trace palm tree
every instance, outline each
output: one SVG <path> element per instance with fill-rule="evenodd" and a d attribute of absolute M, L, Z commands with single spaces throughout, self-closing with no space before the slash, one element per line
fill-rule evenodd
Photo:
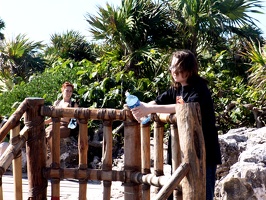
<path fill-rule="evenodd" d="M 257 0 L 204 0 L 200 1 L 196 0 L 170 0 L 168 3 L 170 11 L 173 17 L 173 22 L 176 26 L 176 30 L 180 35 L 179 39 L 183 42 L 182 48 L 191 49 L 196 55 L 208 49 L 218 48 L 226 48 L 222 44 L 227 42 L 230 37 L 234 35 L 237 35 L 241 37 L 252 39 L 258 38 L 262 33 L 254 23 L 255 19 L 248 15 L 249 12 L 262 14 L 263 13 L 257 9 L 262 8 L 261 1 Z"/>
<path fill-rule="evenodd" d="M 95 55 L 93 51 L 93 45 L 89 44 L 85 39 L 85 37 L 80 34 L 80 33 L 76 31 L 70 30 L 65 33 L 59 34 L 53 34 L 51 37 L 51 45 L 47 47 L 46 51 L 45 49 L 45 54 L 50 61 L 52 62 L 58 59 L 59 57 L 63 59 L 72 59 L 76 61 L 80 61 L 84 59 L 91 60 L 89 61 L 94 61 L 96 56 Z"/>
<path fill-rule="evenodd" d="M 19 34 L 16 38 L 10 41 L 5 40 L 0 48 L 0 66 L 1 78 L 6 80 L 11 79 L 15 84 L 23 81 L 28 82 L 30 76 L 35 73 L 41 72 L 45 69 L 46 65 L 45 61 L 42 57 L 41 52 L 43 45 L 39 42 L 32 42 L 27 39 L 25 35 Z"/>
<path fill-rule="evenodd" d="M 189 49 L 197 55 L 207 51 L 220 51 L 226 49 L 228 45 L 227 42 L 229 38 L 235 35 L 242 37 L 251 39 L 258 38 L 262 40 L 259 36 L 261 32 L 254 23 L 254 19 L 248 15 L 249 12 L 258 13 L 262 13 L 256 8 L 262 8 L 261 1 L 253 0 L 205 0 L 201 1 L 195 0 L 188 1 L 182 0 L 159 1 L 158 3 L 154 3 L 150 0 L 123 0 L 120 8 L 113 8 L 110 4 L 106 4 L 106 9 L 99 7 L 98 17 L 88 14 L 87 19 L 90 25 L 90 30 L 96 40 L 103 40 L 115 48 L 119 48 L 123 57 L 127 61 L 127 70 L 134 70 L 138 75 L 143 74 L 148 76 L 147 72 L 150 71 L 153 75 L 160 67 L 156 61 L 163 64 L 164 57 L 160 62 L 159 59 L 162 54 L 158 53 L 153 54 L 150 52 L 163 52 L 168 49 L 181 48 Z"/>
<path fill-rule="evenodd" d="M 169 22 L 168 18 L 169 16 L 162 4 L 156 4 L 149 0 L 123 0 L 121 7 L 115 8 L 107 3 L 106 6 L 108 8 L 99 7 L 98 17 L 88 14 L 86 19 L 90 26 L 90 31 L 93 35 L 94 39 L 99 40 L 103 40 L 114 48 L 120 50 L 122 57 L 122 59 L 126 61 L 126 71 L 131 70 L 135 71 L 136 75 L 139 77 L 145 75 L 147 76 L 152 75 L 157 75 L 164 64 L 164 59 L 159 60 L 163 56 L 161 51 L 173 46 L 172 40 L 175 35 L 175 31 Z"/>

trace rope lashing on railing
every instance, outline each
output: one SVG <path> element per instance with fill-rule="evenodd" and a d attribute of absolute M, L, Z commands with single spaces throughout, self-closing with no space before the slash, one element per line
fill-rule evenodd
<path fill-rule="evenodd" d="M 91 113 L 91 111 L 86 108 L 75 108 L 74 113 L 74 118 L 79 118 L 79 116 L 84 116 L 85 119 L 90 119 Z"/>
<path fill-rule="evenodd" d="M 44 121 L 43 117 L 39 116 L 34 119 L 35 120 L 24 122 L 25 126 L 26 126 L 30 129 L 34 127 L 40 126 L 43 122 Z"/>
<path fill-rule="evenodd" d="M 40 116 L 38 117 L 37 117 L 31 121 L 25 121 L 24 123 L 26 128 L 27 127 L 28 129 L 32 129 L 34 127 L 39 127 L 42 123 L 43 125 L 43 118 L 44 117 Z M 37 134 L 35 137 L 31 137 L 31 139 L 28 139 L 27 137 L 27 142 L 33 142 L 39 139 L 39 137 Z M 44 125 L 43 128 L 40 130 L 44 131 Z"/>
<path fill-rule="evenodd" d="M 104 117 L 107 111 L 104 109 L 99 109 L 97 114 L 97 118 L 100 119 L 104 119 Z"/>

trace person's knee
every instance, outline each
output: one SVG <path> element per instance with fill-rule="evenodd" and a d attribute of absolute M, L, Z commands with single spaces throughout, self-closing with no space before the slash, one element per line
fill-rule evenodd
<path fill-rule="evenodd" d="M 52 128 L 53 127 L 49 126 L 45 129 L 46 138 L 50 138 L 52 135 Z"/>
<path fill-rule="evenodd" d="M 60 138 L 66 138 L 70 136 L 70 129 L 66 127 L 60 127 Z"/>

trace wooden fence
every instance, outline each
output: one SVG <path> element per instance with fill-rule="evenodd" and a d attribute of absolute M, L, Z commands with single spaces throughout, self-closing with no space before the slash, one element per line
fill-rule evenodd
<path fill-rule="evenodd" d="M 14 199 L 18 200 L 22 199 L 22 183 L 21 148 L 26 145 L 27 163 L 28 187 L 28 199 L 37 200 L 47 199 L 47 192 L 48 180 L 51 180 L 51 200 L 57 200 L 60 196 L 60 180 L 69 178 L 78 180 L 79 188 L 79 200 L 85 200 L 87 197 L 87 186 L 88 180 L 98 180 L 103 182 L 103 200 L 111 199 L 112 181 L 119 181 L 123 183 L 125 200 L 150 200 L 150 187 L 154 185 L 157 189 L 156 200 L 166 199 L 173 192 L 174 200 L 200 200 L 205 199 L 205 186 L 206 182 L 205 177 L 205 152 L 204 141 L 201 126 L 200 110 L 198 103 L 180 104 L 176 105 L 176 114 L 152 114 L 152 119 L 154 126 L 154 160 L 153 173 L 151 173 L 150 150 L 150 133 L 151 129 L 150 124 L 146 125 L 141 125 L 135 121 L 130 111 L 126 105 L 123 110 L 115 109 L 66 108 L 56 108 L 52 106 L 44 106 L 44 99 L 38 98 L 26 98 L 23 102 L 0 130 L 0 142 L 4 139 L 9 132 L 11 137 L 10 144 L 5 152 L 0 158 L 0 200 L 3 199 L 2 177 L 13 160 L 14 194 Z M 60 122 L 60 117 L 66 117 L 77 118 L 79 122 L 78 149 L 79 153 L 79 163 L 77 168 L 60 168 L 60 138 L 59 134 Z M 103 134 L 102 169 L 88 169 L 87 164 L 88 142 L 88 120 L 102 120 L 103 124 Z M 112 125 L 113 121 L 124 121 L 124 170 L 112 170 Z M 170 123 L 170 135 L 172 143 L 171 147 L 172 155 L 172 167 L 173 171 L 171 177 L 164 175 L 163 167 L 164 163 L 163 148 L 164 125 Z M 52 139 L 52 162 L 51 167 L 46 167 L 46 152 L 45 129 L 44 120 L 46 116 L 52 117 L 53 123 L 53 129 L 55 133 Z M 20 125 L 19 123 L 22 116 L 24 120 L 24 126 L 20 131 Z"/>

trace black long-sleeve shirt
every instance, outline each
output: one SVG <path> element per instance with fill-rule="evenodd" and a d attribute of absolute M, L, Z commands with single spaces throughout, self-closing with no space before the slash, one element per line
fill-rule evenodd
<path fill-rule="evenodd" d="M 198 102 L 200 106 L 202 118 L 202 128 L 205 142 L 206 156 L 206 164 L 221 164 L 221 155 L 220 148 L 218 140 L 218 135 L 217 130 L 215 124 L 215 115 L 213 105 L 213 101 L 211 97 L 211 94 L 207 86 L 206 81 L 198 77 L 191 85 L 181 86 L 177 88 L 171 87 L 166 91 L 157 97 L 155 101 L 158 105 L 172 104 L 176 104 L 176 97 L 181 95 L 185 103 L 194 102 Z"/>

